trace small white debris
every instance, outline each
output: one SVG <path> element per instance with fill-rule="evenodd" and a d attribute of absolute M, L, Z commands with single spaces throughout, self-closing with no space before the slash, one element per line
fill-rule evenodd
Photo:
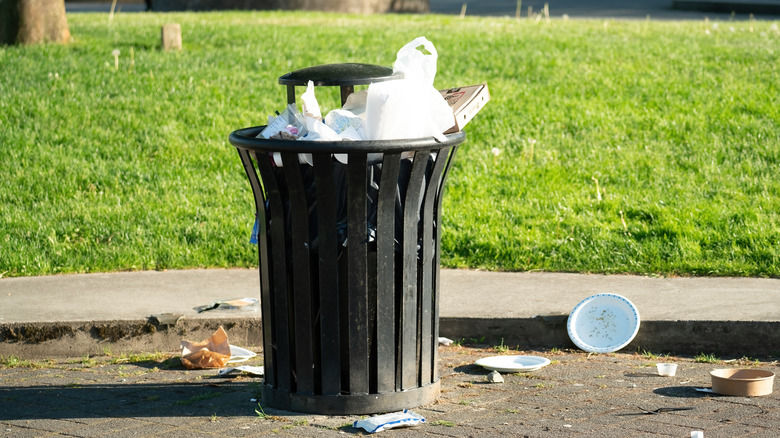
<path fill-rule="evenodd" d="M 439 337 L 438 339 L 438 343 L 441 345 L 448 346 L 453 344 L 454 342 L 453 340 L 445 337 Z"/>

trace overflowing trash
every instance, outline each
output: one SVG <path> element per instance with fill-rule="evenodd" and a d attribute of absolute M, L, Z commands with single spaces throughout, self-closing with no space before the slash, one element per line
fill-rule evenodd
<path fill-rule="evenodd" d="M 289 104 L 282 112 L 270 117 L 267 126 L 257 137 L 268 139 L 317 141 L 342 141 L 391 140 L 433 137 L 440 141 L 445 141 L 444 134 L 460 131 L 489 100 L 487 84 L 437 90 L 433 85 L 436 73 L 438 53 L 433 43 L 424 37 L 419 37 L 404 46 L 398 51 L 392 74 L 398 79 L 372 83 L 367 90 L 351 93 L 342 107 L 331 111 L 323 117 L 314 90 L 314 83 L 309 81 L 306 90 L 301 97 L 302 108 L 300 112 L 295 104 Z M 299 162 L 311 164 L 311 155 L 299 154 Z M 282 166 L 280 154 L 276 153 L 271 157 L 275 166 Z M 346 154 L 336 154 L 334 158 L 343 163 L 347 160 Z"/>
<path fill-rule="evenodd" d="M 414 412 L 407 410 L 375 416 L 353 422 L 353 428 L 361 428 L 370 433 L 376 433 L 393 428 L 414 426 L 419 425 L 425 422 L 425 418 Z"/>
<path fill-rule="evenodd" d="M 437 68 L 438 53 L 432 42 L 424 37 L 418 37 L 401 48 L 397 53 L 393 69 L 392 79 L 373 82 L 364 90 L 353 92 L 347 96 L 341 108 L 334 109 L 324 115 L 315 94 L 315 83 L 308 80 L 304 93 L 299 97 L 302 105 L 300 111 L 294 102 L 289 104 L 280 112 L 269 117 L 267 124 L 255 138 L 288 141 L 366 141 L 434 138 L 439 141 L 446 141 L 445 135 L 460 131 L 490 99 L 487 83 L 438 90 L 433 86 Z M 338 239 L 340 245 L 347 247 L 346 224 L 345 169 L 334 168 L 337 191 Z M 382 169 L 382 153 L 369 153 L 367 157 L 370 189 L 366 192 L 369 212 L 375 212 Z M 402 159 L 399 181 L 408 181 L 414 152 L 405 152 Z M 262 225 L 255 216 L 249 243 L 257 244 Z M 270 160 L 275 169 L 284 167 L 281 152 L 268 152 Z M 375 223 L 374 213 L 369 213 L 368 242 L 374 241 Z M 297 163 L 313 166 L 312 154 L 299 152 Z M 334 163 L 348 164 L 348 153 L 333 153 Z M 304 181 L 313 181 L 313 174 L 306 173 Z M 316 248 L 316 235 L 312 235 L 312 248 Z M 406 187 L 399 185 L 399 193 L 406 193 Z M 433 153 L 428 159 L 432 163 L 436 157 Z M 307 184 L 306 191 L 312 190 L 312 184 Z M 310 208 L 314 218 L 315 205 Z M 399 204 L 398 211 L 404 211 Z"/>

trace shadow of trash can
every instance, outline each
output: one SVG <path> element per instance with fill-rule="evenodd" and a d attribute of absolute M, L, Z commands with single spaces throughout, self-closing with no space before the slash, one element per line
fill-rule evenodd
<path fill-rule="evenodd" d="M 462 131 L 447 135 L 444 143 L 431 138 L 371 141 L 302 141 L 256 138 L 265 126 L 238 129 L 230 134 L 229 141 L 237 149 L 253 191 L 259 226 L 258 246 L 265 376 L 261 403 L 279 409 L 332 415 L 365 414 L 394 411 L 432 403 L 438 397 L 440 384 L 437 369 L 441 206 L 444 183 L 458 147 L 466 138 Z M 294 102 L 294 87 L 312 80 L 316 86 L 340 86 L 342 104 L 355 85 L 392 79 L 392 69 L 362 64 L 337 64 L 300 70 L 281 77 L 279 82 L 288 86 L 288 103 Z M 311 154 L 311 164 L 300 162 L 298 154 Z M 346 164 L 334 159 L 334 154 L 347 154 Z M 282 166 L 277 166 L 272 154 L 280 155 Z"/>

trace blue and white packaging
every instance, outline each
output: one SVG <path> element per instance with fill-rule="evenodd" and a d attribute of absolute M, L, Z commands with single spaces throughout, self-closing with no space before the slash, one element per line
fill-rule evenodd
<path fill-rule="evenodd" d="M 370 433 L 380 432 L 391 428 L 415 426 L 425 422 L 425 418 L 416 413 L 406 410 L 375 416 L 366 419 L 355 421 L 353 425 L 354 428 L 362 428 Z"/>

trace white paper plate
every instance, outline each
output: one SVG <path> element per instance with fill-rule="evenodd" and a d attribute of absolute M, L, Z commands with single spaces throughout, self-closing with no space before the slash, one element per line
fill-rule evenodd
<path fill-rule="evenodd" d="M 243 348 L 230 345 L 231 358 L 227 363 L 229 364 L 243 362 L 248 360 L 256 356 L 257 354 L 249 350 Z"/>
<path fill-rule="evenodd" d="M 475 364 L 490 370 L 494 370 L 500 372 L 511 373 L 531 371 L 537 370 L 551 363 L 549 359 L 537 356 L 513 355 L 515 356 L 496 356 L 483 358 L 476 361 Z"/>
<path fill-rule="evenodd" d="M 621 295 L 604 293 L 591 296 L 579 303 L 570 314 L 567 323 L 567 329 L 570 339 L 581 349 L 589 352 L 602 353 L 614 352 L 628 345 L 636 335 L 639 329 L 640 321 L 638 310 L 631 301 Z"/>

